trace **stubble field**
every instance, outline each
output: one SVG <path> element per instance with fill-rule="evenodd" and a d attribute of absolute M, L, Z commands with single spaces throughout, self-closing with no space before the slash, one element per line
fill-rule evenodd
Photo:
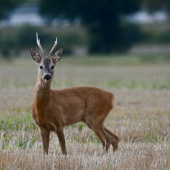
<path fill-rule="evenodd" d="M 110 113 L 105 122 L 105 126 L 120 138 L 119 149 L 113 154 L 111 146 L 107 155 L 103 153 L 102 144 L 93 132 L 82 122 L 66 127 L 64 131 L 68 155 L 66 157 L 62 155 L 58 139 L 54 133 L 51 133 L 50 138 L 49 155 L 42 156 L 42 145 L 40 133 L 38 129 L 35 125 L 31 116 L 30 108 L 32 100 L 34 86 L 36 81 L 37 73 L 37 67 L 33 60 L 29 57 L 25 59 L 16 59 L 8 63 L 5 61 L 0 61 L 0 169 L 30 169 L 28 170 L 37 169 L 41 170 L 54 169 L 147 169 L 170 169 L 170 59 L 158 57 L 152 62 L 144 57 L 135 57 L 122 56 L 118 57 L 91 57 L 78 58 L 74 57 L 62 58 L 57 64 L 55 68 L 55 75 L 53 79 L 52 88 L 60 88 L 74 86 L 95 86 L 111 92 L 115 95 L 114 109 Z"/>

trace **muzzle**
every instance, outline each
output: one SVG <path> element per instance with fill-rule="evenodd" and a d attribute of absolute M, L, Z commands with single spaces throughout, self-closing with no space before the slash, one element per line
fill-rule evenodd
<path fill-rule="evenodd" d="M 45 82 L 47 82 L 51 80 L 51 75 L 45 75 L 44 78 Z"/>

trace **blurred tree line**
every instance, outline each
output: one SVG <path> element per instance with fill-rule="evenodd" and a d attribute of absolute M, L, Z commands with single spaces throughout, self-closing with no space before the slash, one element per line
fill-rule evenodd
<path fill-rule="evenodd" d="M 0 19 L 8 17 L 9 12 L 14 8 L 18 6 L 19 4 L 23 3 L 23 0 L 0 0 Z"/>
<path fill-rule="evenodd" d="M 123 19 L 125 15 L 130 14 L 140 9 L 140 0 L 123 0 L 119 1 L 115 0 L 76 0 L 72 1 L 66 0 L 40 0 L 40 14 L 48 20 L 52 20 L 52 19 L 57 17 L 64 18 L 68 18 L 72 20 L 76 18 L 80 18 L 83 25 L 88 29 L 90 37 L 89 51 L 92 53 L 100 52 L 101 53 L 107 53 L 123 51 L 127 49 L 131 45 L 139 40 L 139 31 L 138 27 L 132 24 L 128 23 Z"/>
<path fill-rule="evenodd" d="M 66 19 L 70 19 L 70 21 L 74 21 L 76 19 L 80 19 L 81 23 L 88 31 L 88 39 L 83 36 L 75 31 L 74 32 L 58 34 L 59 38 L 60 38 L 61 46 L 65 47 L 65 53 L 71 53 L 71 48 L 75 45 L 82 44 L 88 44 L 90 54 L 91 53 L 103 53 L 124 52 L 133 44 L 141 41 L 143 36 L 139 26 L 131 23 L 127 21 L 126 16 L 140 10 L 142 8 L 146 8 L 148 11 L 153 12 L 159 10 L 163 10 L 170 13 L 170 0 L 105 0 L 76 0 L 72 1 L 66 0 L 37 0 L 36 2 L 38 3 L 40 8 L 39 12 L 47 21 L 49 23 L 55 18 Z M 24 26 L 17 29 L 17 31 L 9 33 L 8 35 L 0 34 L 0 41 L 1 53 L 4 55 L 9 55 L 9 48 L 13 46 L 16 54 L 21 48 L 27 48 L 28 46 L 32 46 L 36 45 L 35 36 L 35 32 L 38 31 L 41 36 L 41 41 L 47 48 L 49 41 L 54 41 L 55 33 L 50 34 L 44 31 L 40 28 L 28 26 Z M 26 2 L 23 0 L 0 0 L 0 18 L 6 17 L 10 10 L 20 4 Z M 156 37 L 153 41 L 163 37 L 166 39 L 166 36 L 160 34 L 155 36 L 153 32 L 153 37 Z M 150 37 L 152 40 L 152 36 L 146 34 L 144 36 L 148 42 Z"/>
<path fill-rule="evenodd" d="M 161 10 L 167 11 L 165 12 L 170 13 L 170 0 L 142 0 L 142 2 L 143 6 L 147 8 L 148 11 L 153 12 Z"/>
<path fill-rule="evenodd" d="M 170 0 L 110 0 L 76 0 L 72 1 L 66 0 L 39 0 L 40 8 L 40 14 L 48 20 L 50 20 L 56 17 L 67 18 L 73 20 L 77 17 L 81 19 L 81 23 L 88 29 L 90 37 L 89 46 L 89 52 L 94 53 L 104 53 L 121 52 L 125 51 L 133 44 L 138 42 L 142 40 L 142 34 L 139 26 L 128 22 L 126 16 L 135 12 L 139 10 L 144 7 L 148 9 L 148 11 L 153 11 L 165 9 L 166 11 L 170 11 Z"/>
<path fill-rule="evenodd" d="M 29 51 L 28 50 L 29 48 L 33 46 L 33 47 L 37 47 L 36 38 L 36 34 L 34 33 L 38 32 L 41 44 L 43 48 L 47 51 L 51 49 L 55 40 L 56 36 L 57 36 L 59 46 L 64 48 L 64 53 L 67 54 L 71 54 L 75 46 L 85 46 L 88 42 L 87 35 L 85 31 L 86 30 L 76 31 L 74 29 L 74 28 L 75 27 L 62 30 L 62 28 L 54 29 L 56 28 L 52 29 L 51 28 L 47 26 L 42 28 L 41 26 L 33 26 L 27 24 L 13 28 L 10 28 L 12 27 L 6 29 L 0 28 L 0 48 L 1 54 L 5 57 L 15 56 L 20 54 L 19 53 L 23 50 Z"/>

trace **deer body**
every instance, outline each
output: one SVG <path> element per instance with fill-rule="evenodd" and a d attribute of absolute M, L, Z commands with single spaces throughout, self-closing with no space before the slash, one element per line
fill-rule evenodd
<path fill-rule="evenodd" d="M 88 119 L 94 122 L 92 123 L 96 125 L 95 121 L 99 122 L 98 121 L 98 119 L 104 119 L 107 115 L 100 114 L 104 111 L 102 110 L 108 110 L 110 111 L 113 107 L 113 95 L 110 93 L 100 89 L 92 87 L 72 87 L 74 88 L 69 88 L 57 90 L 48 90 L 48 95 L 44 89 L 45 94 L 42 96 L 37 96 L 37 91 L 34 92 L 34 101 L 32 107 L 33 117 L 35 121 L 39 124 L 42 122 L 46 123 L 50 122 L 50 118 L 52 119 L 50 123 L 57 127 L 58 126 L 53 123 L 56 123 L 62 125 L 63 127 L 66 126 L 71 125 L 80 121 L 86 122 Z M 48 130 L 53 131 L 54 131 L 54 127 Z M 41 103 L 37 102 L 41 99 Z M 95 110 L 99 110 L 96 114 Z"/>
<path fill-rule="evenodd" d="M 55 90 L 51 90 L 51 80 L 53 76 L 53 69 L 50 70 L 61 57 L 62 53 L 62 49 L 56 52 L 53 58 L 41 58 L 38 52 L 32 47 L 31 52 L 33 58 L 37 63 L 40 68 L 38 75 L 37 82 L 34 90 L 34 94 L 33 101 L 31 109 L 33 118 L 36 124 L 40 128 L 43 144 L 43 149 L 44 153 L 48 154 L 49 139 L 50 131 L 52 131 L 56 133 L 59 139 L 60 144 L 63 154 L 67 154 L 64 135 L 63 130 L 64 127 L 81 121 L 87 124 L 87 126 L 93 130 L 97 135 L 101 141 L 104 148 L 107 151 L 111 143 L 113 146 L 113 152 L 118 148 L 118 137 L 109 131 L 103 124 L 106 117 L 110 111 L 113 107 L 114 94 L 94 87 L 75 87 Z M 42 66 L 45 69 L 42 72 Z"/>

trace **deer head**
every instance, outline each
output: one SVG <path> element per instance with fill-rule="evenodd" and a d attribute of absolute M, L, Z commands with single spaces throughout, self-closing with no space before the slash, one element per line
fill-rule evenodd
<path fill-rule="evenodd" d="M 46 82 L 52 81 L 51 80 L 53 77 L 55 64 L 61 59 L 63 52 L 63 48 L 60 48 L 52 57 L 52 53 L 55 48 L 57 45 L 57 37 L 53 47 L 52 48 L 49 53 L 48 56 L 45 56 L 45 54 L 42 47 L 41 48 L 40 40 L 38 38 L 38 33 L 36 33 L 36 38 L 38 47 L 39 47 L 42 54 L 42 58 L 41 56 L 37 50 L 33 47 L 31 47 L 30 51 L 33 59 L 35 60 L 39 69 L 38 70 L 38 74 L 40 79 Z"/>

